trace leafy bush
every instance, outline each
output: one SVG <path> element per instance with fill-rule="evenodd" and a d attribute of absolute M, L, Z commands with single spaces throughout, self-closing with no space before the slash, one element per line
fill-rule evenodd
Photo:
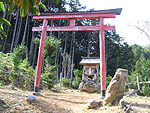
<path fill-rule="evenodd" d="M 57 49 L 61 49 L 60 48 L 56 48 L 60 45 L 61 41 L 57 39 L 52 36 L 47 36 L 45 42 L 44 53 L 44 57 L 47 63 L 51 64 L 55 63 L 54 62 L 53 58 L 55 57 Z M 40 41 L 40 39 L 38 38 L 34 38 L 34 43 L 39 45 Z"/>
<path fill-rule="evenodd" d="M 137 87 L 136 80 L 137 82 L 136 78 L 137 74 L 133 72 L 129 75 L 128 76 L 127 84 L 129 84 L 128 87 L 130 89 L 137 89 Z"/>
<path fill-rule="evenodd" d="M 11 81 L 9 79 L 11 73 L 13 69 L 13 65 L 11 55 L 9 54 L 0 53 L 0 79 L 1 85 L 6 85 L 10 84 Z"/>
<path fill-rule="evenodd" d="M 75 69 L 74 72 L 75 77 L 74 78 L 72 82 L 72 88 L 77 89 L 78 89 L 81 79 L 81 77 L 78 77 L 82 75 L 82 71 L 80 71 L 77 69 Z"/>
<path fill-rule="evenodd" d="M 11 84 L 19 88 L 26 89 L 30 89 L 32 88 L 33 90 L 34 74 L 34 69 L 30 66 L 28 62 L 25 58 L 24 54 L 21 54 L 24 52 L 19 53 L 17 53 L 21 50 L 25 51 L 24 50 L 23 48 L 26 48 L 22 46 L 20 47 L 23 49 L 18 49 L 18 51 L 16 50 L 15 49 L 14 53 L 8 54 L 0 53 L 0 61 L 1 59 L 0 66 L 0 84 L 7 85 Z M 18 62 L 18 64 L 15 63 Z M 21 57 L 18 57 L 19 56 Z"/>
<path fill-rule="evenodd" d="M 67 78 L 62 78 L 61 83 L 63 84 L 61 85 L 67 88 L 69 87 L 69 79 Z"/>
<path fill-rule="evenodd" d="M 57 77 L 56 70 L 56 66 L 55 65 L 53 66 L 49 64 L 46 64 L 44 71 L 44 72 L 41 77 L 45 85 L 50 89 L 56 84 Z"/>
<path fill-rule="evenodd" d="M 141 89 L 141 93 L 145 95 L 150 95 L 150 85 L 146 85 L 146 84 L 142 86 Z"/>
<path fill-rule="evenodd" d="M 54 63 L 54 60 L 53 60 L 56 55 L 56 53 L 57 49 L 61 49 L 60 48 L 56 48 L 60 45 L 61 41 L 57 39 L 52 36 L 48 36 L 50 37 L 46 37 L 45 43 L 44 56 L 47 62 L 47 63 L 52 64 Z"/>
<path fill-rule="evenodd" d="M 25 58 L 19 66 L 19 72 L 20 70 L 19 74 L 21 78 L 22 76 L 23 80 L 23 88 L 29 89 L 29 90 L 33 89 L 34 85 L 33 86 L 34 79 L 34 75 L 35 71 L 32 67 L 32 65 L 31 67 L 29 63 Z"/>
<path fill-rule="evenodd" d="M 106 88 L 108 86 L 112 79 L 112 76 L 108 75 L 106 78 Z"/>
<path fill-rule="evenodd" d="M 14 65 L 14 69 L 17 70 L 19 65 L 20 65 L 20 64 L 26 57 L 26 47 L 23 45 L 22 45 L 18 46 L 18 47 L 14 49 L 14 51 L 12 55 L 12 60 Z"/>
<path fill-rule="evenodd" d="M 150 81 L 150 70 L 149 72 L 150 68 L 150 60 L 143 57 L 141 57 L 136 63 L 135 67 L 135 71 L 132 72 L 130 76 L 129 74 L 128 80 L 130 84 L 129 83 L 129 88 L 136 89 L 137 89 L 137 77 L 136 79 L 137 75 L 139 78 L 139 82 L 143 82 L 143 83 L 144 84 L 140 84 L 140 92 L 144 94 L 145 95 L 150 95 L 150 86 L 148 84 L 144 83 L 144 82 L 149 81 Z"/>
<path fill-rule="evenodd" d="M 9 78 L 12 83 L 12 84 L 16 84 L 17 80 L 18 80 L 20 75 L 18 75 L 20 74 L 14 71 L 12 71 Z"/>

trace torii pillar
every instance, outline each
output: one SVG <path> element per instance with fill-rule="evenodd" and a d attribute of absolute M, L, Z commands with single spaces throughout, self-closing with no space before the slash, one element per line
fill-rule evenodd
<path fill-rule="evenodd" d="M 101 94 L 103 98 L 105 96 L 106 86 L 106 78 L 105 59 L 105 44 L 104 31 L 107 30 L 115 30 L 115 26 L 110 26 L 104 25 L 104 19 L 107 18 L 115 18 L 116 15 L 120 15 L 122 8 L 119 8 L 117 9 L 102 10 L 96 11 L 82 12 L 64 13 L 42 14 L 39 16 L 33 16 L 33 20 L 39 21 L 43 21 L 43 26 L 37 27 L 33 27 L 32 31 L 36 32 L 37 31 L 41 31 L 41 37 L 39 51 L 38 55 L 37 68 L 35 78 L 35 84 L 34 88 L 35 94 L 39 94 L 39 90 L 40 80 L 41 71 L 43 56 L 44 46 L 46 34 L 47 31 L 97 31 L 95 30 L 99 31 L 100 52 L 100 67 L 101 85 Z M 78 19 L 99 19 L 99 24 L 95 26 L 76 26 L 75 24 L 75 20 Z M 61 26 L 57 27 L 47 26 L 48 20 L 70 20 L 70 25 L 68 26 Z"/>

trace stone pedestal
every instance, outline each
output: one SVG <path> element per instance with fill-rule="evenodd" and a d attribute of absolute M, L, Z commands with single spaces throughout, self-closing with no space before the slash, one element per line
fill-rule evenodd
<path fill-rule="evenodd" d="M 104 99 L 104 105 L 111 103 L 114 104 L 117 102 L 119 102 L 122 98 L 124 96 L 125 84 L 128 77 L 128 70 L 119 68 L 118 70 L 117 68 L 117 70 L 108 87 L 107 88 L 106 95 Z"/>
<path fill-rule="evenodd" d="M 82 80 L 80 84 L 79 85 L 79 90 L 82 91 L 91 93 L 95 92 L 100 91 L 100 83 L 92 80 Z"/>

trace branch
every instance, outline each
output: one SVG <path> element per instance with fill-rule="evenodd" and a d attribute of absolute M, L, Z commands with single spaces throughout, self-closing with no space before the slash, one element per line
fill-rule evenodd
<path fill-rule="evenodd" d="M 150 37 L 148 33 L 143 29 L 138 26 L 135 26 L 137 29 L 141 31 L 146 35 L 150 42 Z"/>
<path fill-rule="evenodd" d="M 131 103 L 125 111 L 124 113 L 129 113 L 132 103 Z"/>

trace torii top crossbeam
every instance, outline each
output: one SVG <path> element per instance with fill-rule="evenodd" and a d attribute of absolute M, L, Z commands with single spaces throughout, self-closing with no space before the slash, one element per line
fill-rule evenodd
<path fill-rule="evenodd" d="M 95 30 L 99 31 L 100 49 L 100 66 L 101 80 L 101 84 L 102 96 L 105 96 L 106 85 L 105 81 L 106 81 L 105 60 L 105 45 L 104 30 L 114 30 L 115 28 L 115 26 L 110 26 L 104 25 L 104 19 L 107 18 L 115 18 L 116 16 L 121 14 L 122 8 L 120 8 L 116 9 L 103 10 L 95 11 L 77 12 L 59 13 L 46 13 L 42 14 L 39 16 L 33 16 L 33 20 L 38 21 L 43 21 L 43 26 L 35 27 L 32 28 L 33 33 L 34 32 L 39 31 L 43 32 L 41 34 L 41 38 L 39 51 L 37 65 L 37 69 L 35 77 L 36 77 L 35 82 L 35 87 L 34 91 L 38 93 L 39 91 L 40 78 L 42 62 L 43 58 L 43 54 L 45 39 L 47 30 L 48 31 L 97 31 Z M 94 26 L 76 26 L 75 21 L 77 19 L 99 19 L 99 24 Z M 70 22 L 69 26 L 61 26 L 55 27 L 57 26 L 48 26 L 48 20 L 70 20 Z"/>
<path fill-rule="evenodd" d="M 108 18 L 115 18 L 115 15 L 120 15 L 122 10 L 122 8 L 118 8 L 116 9 L 102 10 L 92 11 L 88 11 L 74 12 L 58 13 L 41 13 L 40 16 L 33 16 L 33 20 L 41 20 L 45 19 L 50 20 L 58 20 L 73 19 L 98 19 L 99 17 Z"/>
<path fill-rule="evenodd" d="M 122 9 L 120 8 L 116 9 L 104 10 L 94 11 L 80 12 L 64 13 L 46 13 L 42 14 L 39 16 L 33 16 L 33 20 L 40 21 L 45 19 L 48 20 L 70 20 L 70 26 L 53 27 L 49 27 L 48 25 L 47 30 L 48 31 L 93 31 L 100 30 L 100 29 L 99 25 L 93 26 L 75 26 L 75 20 L 78 19 L 99 19 L 100 17 L 105 18 L 115 18 L 116 15 L 120 15 Z M 114 30 L 115 28 L 114 26 L 110 27 L 112 26 L 107 27 L 109 26 L 104 25 L 104 29 L 107 30 Z M 42 27 L 33 27 L 32 31 L 42 31 Z"/>

